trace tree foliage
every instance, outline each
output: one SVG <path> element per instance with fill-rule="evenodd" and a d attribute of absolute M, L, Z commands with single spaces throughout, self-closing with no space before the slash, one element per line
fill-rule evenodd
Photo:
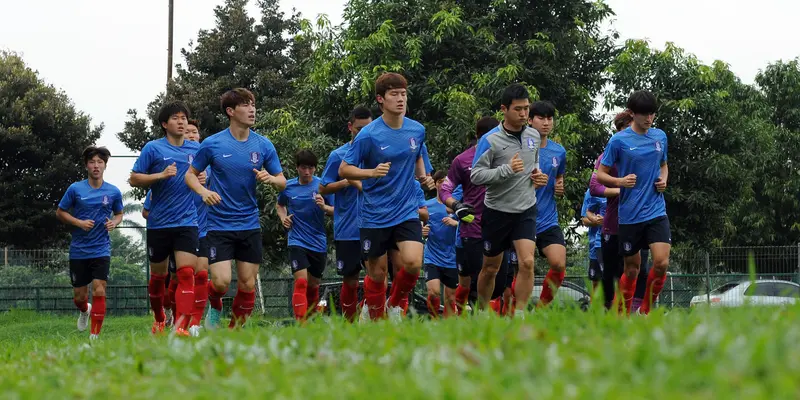
<path fill-rule="evenodd" d="M 24 248 L 37 248 L 64 245 L 68 237 L 67 229 L 55 219 L 54 214 L 57 204 L 71 183 L 85 178 L 86 172 L 81 160 L 81 154 L 85 147 L 93 144 L 100 136 L 103 126 L 91 126 L 91 118 L 77 109 L 65 93 L 43 82 L 35 71 L 26 66 L 22 58 L 13 53 L 0 52 L 0 245 Z"/>

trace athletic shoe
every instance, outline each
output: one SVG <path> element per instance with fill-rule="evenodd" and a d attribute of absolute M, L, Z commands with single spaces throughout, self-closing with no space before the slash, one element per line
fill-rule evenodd
<path fill-rule="evenodd" d="M 206 317 L 205 322 L 205 328 L 211 330 L 220 328 L 221 311 L 216 309 L 212 307 L 209 307 Z"/>
<path fill-rule="evenodd" d="M 386 306 L 387 310 L 388 318 L 392 323 L 398 323 L 402 322 L 403 316 L 403 308 L 399 306 L 395 307 L 390 307 L 387 300 Z"/>
<path fill-rule="evenodd" d="M 191 336 L 190 332 L 182 328 L 179 328 L 175 330 L 175 334 L 176 336 L 185 337 L 189 337 Z"/>
<path fill-rule="evenodd" d="M 196 325 L 189 327 L 189 332 L 192 337 L 198 337 L 200 336 L 200 332 L 201 326 L 197 325 Z"/>
<path fill-rule="evenodd" d="M 92 341 L 96 340 L 100 337 L 99 336 L 98 334 L 90 334 L 89 338 L 91 342 Z"/>
<path fill-rule="evenodd" d="M 513 312 L 513 318 L 523 319 L 524 321 L 525 317 L 525 313 L 524 310 L 516 309 Z"/>
<path fill-rule="evenodd" d="M 369 309 L 365 302 L 362 305 L 361 312 L 359 316 L 359 323 L 366 323 L 370 321 Z"/>
<path fill-rule="evenodd" d="M 93 306 L 89 303 L 87 303 L 87 308 L 86 312 L 80 312 L 80 314 L 77 323 L 77 327 L 78 331 L 82 332 L 86 330 L 87 329 L 90 317 L 90 313 Z"/>
<path fill-rule="evenodd" d="M 172 310 L 173 309 L 166 309 L 165 312 L 165 327 L 169 328 L 173 326 L 174 320 L 174 316 Z"/>
<path fill-rule="evenodd" d="M 156 335 L 163 334 L 164 332 L 165 326 L 165 322 L 162 322 L 154 321 L 151 331 L 152 334 Z"/>

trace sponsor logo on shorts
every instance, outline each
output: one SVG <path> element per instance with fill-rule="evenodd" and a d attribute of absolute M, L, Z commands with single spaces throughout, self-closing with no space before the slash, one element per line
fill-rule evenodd
<path fill-rule="evenodd" d="M 529 149 L 534 150 L 536 146 L 533 138 L 527 138 L 527 145 Z"/>
<path fill-rule="evenodd" d="M 418 148 L 416 139 L 412 137 L 412 138 L 409 139 L 410 150 L 414 151 Z"/>
<path fill-rule="evenodd" d="M 655 145 L 655 149 L 660 152 L 662 151 L 662 147 L 660 142 L 656 142 Z"/>
<path fill-rule="evenodd" d="M 103 197 L 102 204 L 104 205 L 108 205 L 109 203 L 109 199 L 107 195 L 104 195 Z"/>
<path fill-rule="evenodd" d="M 153 257 L 154 251 L 152 247 L 148 247 L 148 252 L 149 256 Z"/>
<path fill-rule="evenodd" d="M 589 272 L 589 276 L 590 278 L 594 278 L 596 274 L 595 270 L 590 268 Z"/>
<path fill-rule="evenodd" d="M 209 256 L 211 259 L 215 259 L 216 257 L 216 249 L 215 247 L 211 247 L 209 250 Z"/>
<path fill-rule="evenodd" d="M 342 271 L 344 266 L 343 261 L 341 260 L 337 260 L 337 269 L 338 271 Z"/>
<path fill-rule="evenodd" d="M 484 250 L 487 251 L 491 250 L 491 243 L 488 241 L 484 241 Z"/>
<path fill-rule="evenodd" d="M 259 164 L 260 157 L 258 152 L 251 152 L 250 155 L 250 162 L 255 165 Z"/>
<path fill-rule="evenodd" d="M 610 239 L 611 235 L 609 234 L 607 234 L 603 237 L 605 237 L 605 241 L 607 242 L 611 240 Z"/>
<path fill-rule="evenodd" d="M 517 262 L 518 260 L 518 259 L 517 255 L 515 251 L 512 251 L 510 255 L 511 262 Z"/>
<path fill-rule="evenodd" d="M 457 263 L 457 269 L 460 273 L 461 272 L 463 271 L 463 267 L 461 263 Z"/>
<path fill-rule="evenodd" d="M 631 251 L 632 247 L 631 243 L 630 242 L 626 242 L 623 244 L 623 248 L 626 252 Z"/>
<path fill-rule="evenodd" d="M 603 272 L 604 268 L 604 264 L 603 262 L 599 262 L 599 267 L 601 272 Z"/>
<path fill-rule="evenodd" d="M 293 260 L 292 259 L 291 264 L 293 270 L 297 270 L 298 266 L 298 262 L 297 260 Z"/>
<path fill-rule="evenodd" d="M 371 241 L 368 239 L 363 242 L 363 250 L 365 251 L 369 251 L 371 247 Z"/>

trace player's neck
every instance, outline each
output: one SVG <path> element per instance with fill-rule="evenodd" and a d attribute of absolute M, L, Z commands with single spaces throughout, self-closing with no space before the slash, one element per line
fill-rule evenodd
<path fill-rule="evenodd" d="M 382 117 L 386 125 L 395 130 L 399 129 L 403 127 L 404 119 L 404 114 L 396 114 L 388 112 L 384 112 Z"/>
<path fill-rule="evenodd" d="M 247 141 L 249 137 L 250 131 L 250 127 L 240 124 L 233 120 L 231 120 L 231 124 L 229 129 L 233 137 L 238 141 Z"/>
<path fill-rule="evenodd" d="M 547 146 L 548 142 L 548 136 L 546 135 L 541 135 L 541 141 L 540 148 L 544 148 Z"/>
<path fill-rule="evenodd" d="M 94 189 L 98 189 L 103 186 L 104 181 L 102 177 L 98 179 L 95 179 L 89 176 L 88 180 L 88 184 Z"/>
<path fill-rule="evenodd" d="M 183 135 L 172 135 L 168 133 L 167 132 L 166 138 L 169 144 L 170 144 L 177 147 L 182 147 L 184 143 L 185 139 Z"/>
<path fill-rule="evenodd" d="M 440 195 L 438 190 L 437 189 L 436 195 L 436 199 L 439 204 L 444 204 L 446 203 L 442 202 Z"/>
<path fill-rule="evenodd" d="M 503 128 L 507 131 L 505 132 L 514 133 L 521 133 L 524 128 L 524 126 L 520 126 L 514 127 L 516 126 L 511 126 L 507 121 L 503 121 Z"/>
<path fill-rule="evenodd" d="M 311 177 L 306 178 L 302 177 L 298 177 L 298 182 L 302 185 L 306 185 L 312 182 L 313 178 Z"/>
<path fill-rule="evenodd" d="M 648 129 L 646 129 L 637 125 L 638 124 L 633 123 L 630 127 L 636 133 L 640 135 L 643 135 L 647 133 Z"/>

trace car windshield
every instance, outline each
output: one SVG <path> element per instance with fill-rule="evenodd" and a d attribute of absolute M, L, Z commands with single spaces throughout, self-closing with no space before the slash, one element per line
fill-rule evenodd
<path fill-rule="evenodd" d="M 734 288 L 734 287 L 738 286 L 738 283 L 730 282 L 732 283 L 727 283 L 711 291 L 711 294 L 722 294 Z"/>

